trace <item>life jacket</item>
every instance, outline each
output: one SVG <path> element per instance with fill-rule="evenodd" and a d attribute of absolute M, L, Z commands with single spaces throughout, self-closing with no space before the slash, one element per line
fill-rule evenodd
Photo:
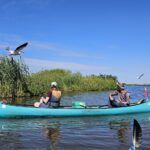
<path fill-rule="evenodd" d="M 52 96 L 52 92 L 49 93 L 49 98 L 48 103 L 50 103 L 50 106 L 57 107 L 60 105 L 60 98 L 56 97 L 53 95 Z"/>

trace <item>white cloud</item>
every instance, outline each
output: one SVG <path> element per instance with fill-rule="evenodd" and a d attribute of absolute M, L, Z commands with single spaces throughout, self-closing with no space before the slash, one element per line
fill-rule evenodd
<path fill-rule="evenodd" d="M 35 49 L 37 53 L 37 51 L 41 51 L 43 50 L 48 53 L 54 52 L 57 53 L 58 57 L 59 56 L 74 57 L 83 58 L 101 59 L 102 59 L 102 56 L 91 54 L 88 53 L 88 55 L 85 51 L 83 54 L 82 50 L 71 50 L 65 49 L 50 43 L 37 41 L 29 41 L 30 46 L 29 50 L 30 48 L 33 52 Z M 93 53 L 93 50 L 92 51 Z"/>
<path fill-rule="evenodd" d="M 25 62 L 29 67 L 31 71 L 32 69 L 32 72 L 36 72 L 44 69 L 63 69 L 70 70 L 74 72 L 78 72 L 78 71 L 85 75 L 88 74 L 98 74 L 102 72 L 104 72 L 110 70 L 110 68 L 102 66 L 91 65 L 85 64 L 76 63 L 72 62 L 68 62 L 54 61 L 44 60 L 28 58 L 25 58 Z"/>
<path fill-rule="evenodd" d="M 23 38 L 21 36 L 13 34 L 8 34 L 4 33 L 6 34 L 0 33 L 0 47 L 4 48 L 2 47 L 8 47 L 8 46 L 12 48 L 16 48 L 17 46 L 23 42 L 24 42 Z"/>
<path fill-rule="evenodd" d="M 48 55 L 52 53 L 53 53 L 57 54 L 58 58 L 59 56 L 64 57 L 73 57 L 87 59 L 95 59 L 99 60 L 104 58 L 99 54 L 94 54 L 93 51 L 95 50 L 91 50 L 91 52 L 84 50 L 84 51 L 80 49 L 66 49 L 62 47 L 60 47 L 58 43 L 58 45 L 48 42 L 45 42 L 33 40 L 25 39 L 22 37 L 18 35 L 8 34 L 4 34 L 0 33 L 0 49 L 3 49 L 9 46 L 10 47 L 13 49 L 14 49 L 21 44 L 25 42 L 27 42 L 29 43 L 28 46 L 25 51 L 27 52 L 27 51 L 31 53 L 36 52 L 36 55 L 38 55 L 38 51 L 40 53 L 42 51 Z"/>
<path fill-rule="evenodd" d="M 9 10 L 10 10 L 11 7 L 14 11 L 17 10 L 21 10 L 23 6 L 23 8 L 25 8 L 32 5 L 32 9 L 36 9 L 35 8 L 39 10 L 42 9 L 44 9 L 49 3 L 50 5 L 52 0 L 23 0 L 25 1 L 21 0 L 10 0 L 12 1 L 1 0 L 0 3 L 0 7 L 3 12 L 5 12 Z M 15 6 L 17 5 L 18 7 Z"/>

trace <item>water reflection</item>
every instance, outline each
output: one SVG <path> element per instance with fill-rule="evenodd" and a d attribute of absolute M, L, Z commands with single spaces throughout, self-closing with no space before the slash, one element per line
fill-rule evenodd
<path fill-rule="evenodd" d="M 101 149 L 103 150 L 111 148 L 111 150 L 117 150 L 115 149 L 125 150 L 129 148 L 132 142 L 132 123 L 134 118 L 138 120 L 143 130 L 143 139 L 144 143 L 141 145 L 141 149 L 147 150 L 149 146 L 149 140 L 150 140 L 148 131 L 150 125 L 149 114 L 131 115 L 122 116 L 100 117 L 94 117 L 72 118 L 55 118 L 47 119 L 43 118 L 37 119 L 0 119 L 0 141 L 1 149 L 32 149 L 48 149 L 55 150 L 59 149 L 63 150 L 68 149 L 75 150 L 77 149 L 76 145 L 80 150 L 93 149 Z"/>
<path fill-rule="evenodd" d="M 127 143 L 128 139 L 129 132 L 130 126 L 130 121 L 110 121 L 109 123 L 110 129 L 115 130 L 117 130 L 117 134 L 119 142 L 122 143 Z"/>
<path fill-rule="evenodd" d="M 58 128 L 53 128 L 47 127 L 49 128 L 45 128 L 44 131 L 44 135 L 49 139 L 51 144 L 50 145 L 50 149 L 52 150 L 56 150 L 56 147 L 60 137 L 60 129 Z"/>

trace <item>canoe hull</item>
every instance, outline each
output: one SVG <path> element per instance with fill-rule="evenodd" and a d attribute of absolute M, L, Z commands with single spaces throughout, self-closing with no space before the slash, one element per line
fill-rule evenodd
<path fill-rule="evenodd" d="M 9 118 L 34 117 L 71 117 L 90 116 L 96 116 L 115 115 L 131 114 L 136 113 L 143 113 L 150 112 L 150 102 L 147 102 L 142 104 L 133 106 L 116 108 L 39 108 L 29 107 L 10 105 L 0 104 L 0 118 Z"/>

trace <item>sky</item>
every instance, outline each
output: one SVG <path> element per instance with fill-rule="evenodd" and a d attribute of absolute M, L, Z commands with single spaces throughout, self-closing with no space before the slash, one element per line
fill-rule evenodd
<path fill-rule="evenodd" d="M 74 72 L 80 72 L 84 75 L 97 74 L 111 74 L 117 76 L 119 81 L 129 83 L 143 83 L 147 84 L 150 83 L 150 71 L 149 67 L 150 49 L 150 0 L 0 0 L 0 55 L 7 55 L 6 47 L 10 47 L 14 49 L 21 44 L 28 42 L 28 46 L 24 50 L 22 57 L 25 62 L 29 67 L 31 72 L 35 72 L 46 69 L 51 69 L 60 68 L 70 70 Z M 144 75 L 140 80 L 136 77 L 143 73 Z"/>

